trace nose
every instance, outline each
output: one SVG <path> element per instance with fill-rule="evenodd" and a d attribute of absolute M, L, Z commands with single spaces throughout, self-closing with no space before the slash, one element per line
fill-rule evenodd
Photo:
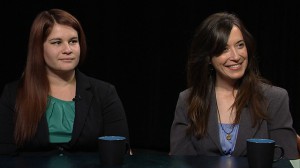
<path fill-rule="evenodd" d="M 233 48 L 231 49 L 230 50 L 230 58 L 233 60 L 239 60 L 240 58 L 240 56 L 237 49 Z"/>
<path fill-rule="evenodd" d="M 68 54 L 70 54 L 72 51 L 71 47 L 69 43 L 66 43 L 63 47 L 63 53 Z"/>

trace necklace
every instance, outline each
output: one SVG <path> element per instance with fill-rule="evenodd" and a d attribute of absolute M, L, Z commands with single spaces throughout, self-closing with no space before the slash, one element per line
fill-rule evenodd
<path fill-rule="evenodd" d="M 231 133 L 233 132 L 235 125 L 233 125 L 232 129 L 228 132 L 225 132 L 227 131 L 223 128 L 220 115 L 218 107 L 217 98 L 216 100 L 216 104 L 217 112 L 220 123 L 221 128 L 224 132 L 225 133 L 226 133 L 226 138 L 229 142 L 230 141 L 232 137 Z"/>

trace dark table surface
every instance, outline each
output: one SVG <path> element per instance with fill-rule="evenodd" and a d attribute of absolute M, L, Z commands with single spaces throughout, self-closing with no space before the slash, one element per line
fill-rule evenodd
<path fill-rule="evenodd" d="M 155 151 L 143 150 L 134 152 L 134 155 L 130 156 L 129 155 L 125 156 L 124 164 L 119 167 L 126 168 L 194 168 L 198 167 L 205 168 L 248 168 L 248 163 L 246 157 L 233 157 L 201 156 L 170 156 L 166 153 L 157 152 Z M 98 153 L 76 153 L 74 154 L 54 155 L 50 156 L 37 154 L 17 156 L 12 157 L 10 156 L 0 156 L 0 168 L 92 168 L 101 167 L 98 155 Z M 281 160 L 273 164 L 273 168 L 293 168 L 293 167 L 289 160 Z"/>

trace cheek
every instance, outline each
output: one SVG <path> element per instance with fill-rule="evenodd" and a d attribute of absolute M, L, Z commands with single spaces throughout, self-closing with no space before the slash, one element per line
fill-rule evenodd
<path fill-rule="evenodd" d="M 218 58 L 214 57 L 213 59 L 212 57 L 211 63 L 212 65 L 215 69 L 223 64 L 221 59 L 219 56 Z"/>
<path fill-rule="evenodd" d="M 71 48 L 74 55 L 76 55 L 76 57 L 80 57 L 81 50 L 80 49 L 79 44 L 78 46 L 74 46 Z"/>
<path fill-rule="evenodd" d="M 57 55 L 54 51 L 56 50 L 44 50 L 44 59 L 46 64 L 48 65 L 54 62 L 55 62 Z"/>
<path fill-rule="evenodd" d="M 44 56 L 45 60 L 47 57 L 48 59 L 52 57 L 53 53 L 54 50 L 47 47 L 44 47 Z"/>
<path fill-rule="evenodd" d="M 44 55 L 44 60 L 46 65 L 48 65 L 52 64 L 53 61 L 52 61 L 51 57 L 47 56 L 49 55 Z"/>
<path fill-rule="evenodd" d="M 51 56 L 52 54 L 46 51 L 44 51 L 44 58 L 45 62 L 49 62 L 47 61 L 51 60 L 52 57 Z"/>
<path fill-rule="evenodd" d="M 76 49 L 78 56 L 79 58 L 80 56 L 81 50 L 79 45 L 77 49 L 77 51 Z"/>
<path fill-rule="evenodd" d="M 243 58 L 247 58 L 248 56 L 247 49 L 246 48 L 244 49 L 239 51 L 239 55 L 243 57 Z"/>

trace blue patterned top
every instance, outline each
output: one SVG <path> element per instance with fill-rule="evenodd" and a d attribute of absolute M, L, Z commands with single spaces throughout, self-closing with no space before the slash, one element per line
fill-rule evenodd
<path fill-rule="evenodd" d="M 231 156 L 231 155 L 234 150 L 236 142 L 239 126 L 237 123 L 236 125 L 230 124 L 219 124 L 219 130 L 220 142 L 222 149 L 224 153 L 224 155 Z M 231 139 L 229 140 L 228 141 L 226 137 L 228 132 L 231 136 Z M 224 129 L 227 133 L 226 134 L 223 130 Z M 221 128 L 223 127 L 223 129 Z"/>

